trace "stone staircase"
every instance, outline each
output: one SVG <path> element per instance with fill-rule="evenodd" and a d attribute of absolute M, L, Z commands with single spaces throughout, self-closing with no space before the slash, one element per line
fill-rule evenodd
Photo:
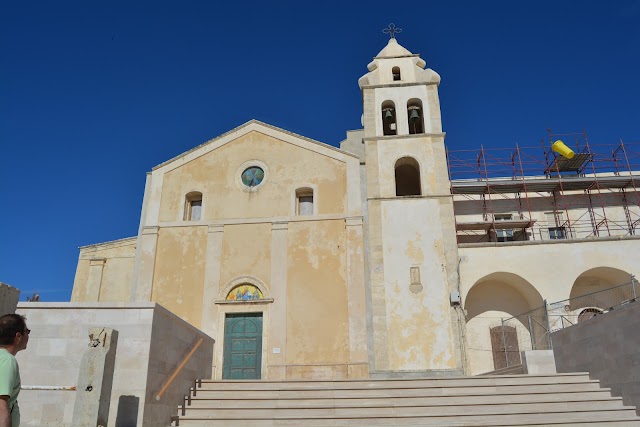
<path fill-rule="evenodd" d="M 511 375 L 417 379 L 307 381 L 201 381 L 181 407 L 172 425 L 187 426 L 224 426 L 228 427 L 277 426 L 318 427 L 323 426 L 514 426 L 537 425 L 568 426 L 587 425 L 640 426 L 635 407 L 624 406 L 621 398 L 611 396 L 610 389 L 600 387 L 598 380 L 589 380 L 588 373 L 545 375 Z"/>

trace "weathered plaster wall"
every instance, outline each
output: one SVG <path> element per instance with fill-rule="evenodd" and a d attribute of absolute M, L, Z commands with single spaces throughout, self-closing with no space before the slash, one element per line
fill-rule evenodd
<path fill-rule="evenodd" d="M 389 370 L 412 370 L 451 369 L 456 368 L 450 319 L 447 265 L 443 245 L 439 200 L 420 199 L 416 200 L 407 199 L 401 202 L 383 203 L 383 233 L 385 258 L 384 263 L 388 327 L 389 353 Z M 423 289 L 416 294 L 410 290 L 411 279 L 410 272 L 411 267 L 418 267 L 420 271 L 420 279 Z"/>
<path fill-rule="evenodd" d="M 227 313 L 259 312 L 263 314 L 263 379 L 290 378 L 339 378 L 351 376 L 365 376 L 368 369 L 358 371 L 353 365 L 366 365 L 366 327 L 364 297 L 363 238 L 361 219 L 322 220 L 317 218 L 302 218 L 297 221 L 226 225 L 210 234 L 209 244 L 220 248 L 209 252 L 210 260 L 207 295 L 203 307 L 203 315 L 211 320 L 202 327 L 216 336 L 221 344 L 224 340 L 224 318 Z M 267 302 L 251 303 L 224 303 L 225 294 L 234 286 L 245 282 L 254 283 L 263 290 Z M 215 376 L 219 379 L 223 362 L 223 346 L 217 347 Z M 347 264 L 353 265 L 347 275 Z M 220 257 L 213 256 L 219 250 Z"/>
<path fill-rule="evenodd" d="M 369 250 L 375 371 L 461 371 L 463 367 L 461 343 L 461 316 L 450 304 L 448 295 L 458 287 L 458 258 L 451 196 L 449 190 L 443 140 L 444 135 L 425 135 L 408 138 L 394 137 L 366 141 Z M 397 160 L 406 156 L 414 158 L 419 164 L 422 196 L 396 197 L 395 178 L 395 167 Z M 411 282 L 410 267 L 419 267 L 423 290 L 416 295 L 409 290 Z M 434 85 L 434 93 L 422 93 L 432 104 L 429 110 L 435 121 L 439 121 L 439 108 Z M 365 108 L 377 108 L 377 103 L 369 100 L 365 94 Z"/>
<path fill-rule="evenodd" d="M 194 160 L 164 175 L 160 208 L 160 222 L 181 221 L 183 217 L 185 195 L 192 191 L 200 191 L 203 195 L 204 220 L 216 220 L 228 218 L 246 218 L 284 216 L 293 215 L 292 203 L 295 190 L 312 182 L 317 186 L 318 214 L 332 214 L 345 212 L 346 206 L 346 164 L 304 148 L 298 147 L 262 133 L 253 131 Z M 248 190 L 240 185 L 238 179 L 245 163 L 254 159 L 259 160 L 267 165 L 265 180 L 259 188 Z"/>
<path fill-rule="evenodd" d="M 71 299 L 74 302 L 107 302 L 128 301 L 130 297 L 136 247 L 136 238 L 128 238 L 119 240 L 81 247 L 79 256 Z"/>
<path fill-rule="evenodd" d="M 117 304 L 107 303 L 20 303 L 17 312 L 27 317 L 31 338 L 28 348 L 17 355 L 19 361 L 23 386 L 68 386 L 77 385 L 80 361 L 88 343 L 88 328 L 93 327 L 111 327 L 119 332 L 108 426 L 134 425 L 154 427 L 167 426 L 195 378 L 208 378 L 211 374 L 213 340 L 155 303 Z M 20 395 L 22 426 L 72 426 L 75 391 L 23 390 Z M 167 379 L 201 337 L 203 343 L 159 401 L 155 401 L 155 395 Z"/>
<path fill-rule="evenodd" d="M 202 327 L 217 337 L 219 344 L 215 358 L 215 378 L 221 378 L 223 361 L 224 319 L 227 314 L 257 312 L 263 315 L 262 379 L 365 377 L 368 372 L 366 344 L 366 327 L 364 294 L 363 243 L 362 222 L 342 219 L 330 220 L 308 219 L 288 222 L 225 225 L 212 241 L 219 245 L 221 257 L 213 260 L 220 275 L 218 286 L 206 291 L 213 297 L 213 301 L 205 304 L 205 316 L 212 320 Z M 240 303 L 227 303 L 223 301 L 228 291 L 235 285 L 246 282 L 253 283 L 262 289 L 266 300 L 262 302 Z M 347 264 L 352 265 L 353 270 L 347 271 Z"/>
<path fill-rule="evenodd" d="M 201 321 L 201 310 L 203 295 L 207 227 L 199 227 L 183 227 L 163 228 L 159 229 L 152 296 L 152 300 L 161 304 L 181 318 L 199 328 Z"/>
<path fill-rule="evenodd" d="M 343 364 L 349 362 L 349 332 L 348 303 L 346 283 L 346 233 L 343 221 L 326 221 L 318 223 L 301 223 L 289 225 L 288 273 L 287 284 L 287 364 Z"/>
<path fill-rule="evenodd" d="M 250 275 L 257 278 L 265 284 L 268 289 L 270 287 L 271 265 L 272 252 L 271 247 L 271 223 L 224 225 L 224 232 L 221 262 L 221 284 L 227 284 L 238 277 Z M 226 296 L 220 295 L 221 299 Z"/>

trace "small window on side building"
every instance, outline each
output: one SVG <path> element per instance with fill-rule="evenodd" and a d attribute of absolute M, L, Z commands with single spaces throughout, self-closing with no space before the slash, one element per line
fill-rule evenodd
<path fill-rule="evenodd" d="M 545 214 L 547 219 L 547 226 L 549 235 L 549 239 L 554 240 L 567 239 L 566 230 L 564 226 L 565 222 L 563 212 L 555 211 L 557 212 L 549 212 Z"/>
<path fill-rule="evenodd" d="M 514 229 L 504 229 L 496 227 L 496 242 L 509 242 L 514 241 Z M 494 214 L 494 218 L 496 222 L 503 221 L 508 221 L 512 219 L 512 214 Z"/>

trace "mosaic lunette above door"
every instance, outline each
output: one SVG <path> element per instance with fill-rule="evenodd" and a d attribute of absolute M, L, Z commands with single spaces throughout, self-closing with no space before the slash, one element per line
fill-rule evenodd
<path fill-rule="evenodd" d="M 226 300 L 231 301 L 247 301 L 263 299 L 264 298 L 262 292 L 255 285 L 249 284 L 242 284 L 233 288 L 227 295 Z"/>

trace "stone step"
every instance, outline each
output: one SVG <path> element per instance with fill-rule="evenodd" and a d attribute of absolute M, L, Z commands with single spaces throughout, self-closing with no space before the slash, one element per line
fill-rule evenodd
<path fill-rule="evenodd" d="M 514 404 L 510 403 L 486 405 L 410 406 L 394 406 L 390 405 L 376 407 L 368 406 L 312 408 L 254 408 L 250 407 L 230 409 L 202 408 L 187 407 L 189 416 L 219 419 L 236 419 L 243 420 L 266 419 L 348 418 L 373 417 L 411 417 L 434 416 L 463 416 L 467 414 L 489 414 L 494 415 L 547 413 L 566 412 L 634 410 L 634 407 L 624 407 L 621 400 L 609 400 L 605 401 L 571 402 L 527 403 Z"/>
<path fill-rule="evenodd" d="M 178 425 L 243 427 L 280 426 L 313 427 L 342 426 L 364 427 L 383 426 L 523 426 L 527 425 L 548 426 L 592 425 L 640 426 L 640 421 L 634 407 L 624 406 L 621 398 L 612 397 L 608 388 L 601 388 L 598 380 L 592 380 L 584 373 L 550 375 L 491 375 L 476 377 L 363 380 L 310 381 L 201 381 L 201 388 L 193 389 L 185 407 L 179 407 Z"/>
<path fill-rule="evenodd" d="M 483 405 L 521 403 L 552 403 L 560 400 L 566 402 L 615 401 L 622 403 L 622 399 L 618 397 L 611 397 L 610 391 L 604 390 L 593 390 L 595 391 L 583 392 L 565 393 L 560 396 L 552 393 L 536 394 L 505 394 L 449 396 L 412 397 L 345 398 L 341 399 L 325 398 L 306 398 L 302 397 L 286 399 L 273 399 L 265 396 L 255 399 L 249 399 L 245 397 L 241 399 L 211 399 L 196 397 L 192 397 L 190 405 L 184 409 L 211 408 L 223 409 L 244 408 L 307 408 L 340 407 L 412 406 L 453 405 Z"/>
<path fill-rule="evenodd" d="M 503 368 L 488 372 L 480 374 L 479 373 L 480 376 L 497 375 L 525 374 L 524 373 L 524 366 L 521 364 Z"/>
<path fill-rule="evenodd" d="M 347 418 L 297 418 L 287 419 L 279 418 L 244 420 L 188 416 L 179 418 L 179 426 L 269 427 L 277 426 L 316 427 L 340 426 L 359 427 L 386 426 L 409 426 L 413 427 L 440 426 L 501 426 L 550 425 L 620 425 L 640 426 L 640 418 L 636 417 L 635 409 L 622 409 L 609 411 L 585 411 L 581 412 L 569 411 L 548 413 L 490 414 L 474 414 L 434 416 L 410 416 L 376 417 L 366 416 Z"/>
<path fill-rule="evenodd" d="M 565 393 L 604 390 L 610 392 L 610 389 L 600 389 L 599 382 L 585 382 L 554 384 L 538 384 L 498 386 L 491 385 L 470 387 L 442 387 L 375 389 L 299 389 L 262 391 L 258 390 L 217 390 L 197 389 L 194 397 L 217 399 L 258 399 L 263 398 L 284 399 L 307 398 L 352 398 L 407 397 L 449 396 L 472 395 L 509 394 L 513 395 L 524 394 L 555 393 Z"/>
<path fill-rule="evenodd" d="M 469 386 L 504 385 L 541 384 L 575 383 L 580 382 L 599 382 L 589 378 L 588 374 L 573 374 L 569 375 L 508 375 L 448 378 L 411 379 L 328 381 L 227 381 L 204 380 L 200 383 L 202 390 L 283 390 L 290 389 L 294 390 L 311 389 L 361 389 L 384 388 L 450 387 Z"/>

